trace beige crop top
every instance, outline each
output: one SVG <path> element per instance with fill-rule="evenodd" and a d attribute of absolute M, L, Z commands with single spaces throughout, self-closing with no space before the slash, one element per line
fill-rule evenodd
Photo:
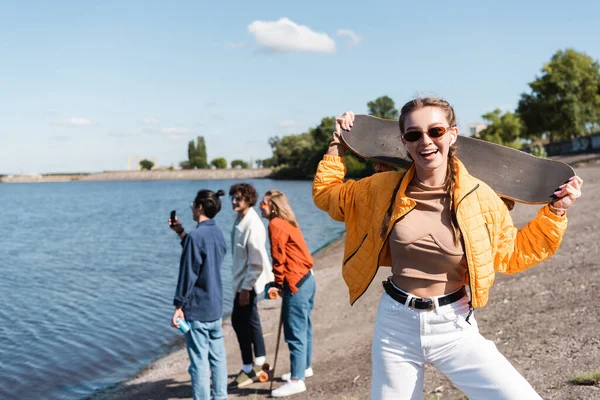
<path fill-rule="evenodd" d="M 462 242 L 457 246 L 454 242 L 454 233 L 451 225 L 450 200 L 443 187 L 429 187 L 413 179 L 406 191 L 406 195 L 416 201 L 416 207 L 395 224 L 390 236 L 390 248 L 392 260 L 392 275 L 407 278 L 414 278 L 428 280 L 436 282 L 455 282 L 462 284 L 466 282 L 467 269 Z"/>

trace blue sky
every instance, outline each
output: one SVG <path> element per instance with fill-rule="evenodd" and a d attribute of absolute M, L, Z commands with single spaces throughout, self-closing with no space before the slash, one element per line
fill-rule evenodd
<path fill-rule="evenodd" d="M 319 123 L 322 117 L 337 115 L 348 109 L 366 114 L 366 103 L 382 95 L 390 95 L 399 106 L 419 94 L 443 96 L 455 106 L 462 131 L 494 107 L 512 111 L 527 86 L 556 50 L 571 47 L 600 59 L 600 2 L 590 1 L 439 1 L 415 2 L 401 1 L 353 2 L 304 0 L 300 2 L 258 1 L 113 1 L 93 2 L 57 1 L 5 1 L 0 4 L 0 173 L 92 172 L 127 169 L 128 156 L 156 158 L 159 166 L 176 165 L 187 157 L 187 142 L 198 135 L 205 136 L 209 158 L 252 159 L 270 157 L 269 137 L 303 132 Z"/>

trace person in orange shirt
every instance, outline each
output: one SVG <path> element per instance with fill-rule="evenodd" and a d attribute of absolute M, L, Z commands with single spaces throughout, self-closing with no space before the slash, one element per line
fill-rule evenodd
<path fill-rule="evenodd" d="M 312 331 L 311 314 L 314 304 L 316 285 L 312 271 L 313 261 L 287 197 L 282 192 L 275 190 L 269 190 L 264 196 L 260 204 L 262 216 L 270 221 L 268 227 L 273 265 L 274 282 L 270 286 L 279 290 L 283 297 L 282 314 L 285 340 L 288 344 L 290 352 L 291 373 L 283 375 L 281 379 L 288 382 L 271 392 L 272 397 L 283 397 L 306 391 L 305 378 L 313 375 L 311 364 L 312 358 Z"/>

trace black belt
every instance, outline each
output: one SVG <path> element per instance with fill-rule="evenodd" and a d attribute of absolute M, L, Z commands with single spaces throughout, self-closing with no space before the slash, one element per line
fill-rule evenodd
<path fill-rule="evenodd" d="M 435 304 L 433 300 L 429 298 L 412 297 L 408 305 L 406 302 L 408 295 L 398 290 L 388 281 L 383 281 L 382 283 L 385 290 L 388 295 L 398 302 L 404 304 L 413 309 L 426 310 L 432 310 L 435 308 Z M 438 303 L 440 307 L 457 301 L 463 298 L 467 293 L 464 285 L 461 289 L 449 294 L 438 298 Z"/>

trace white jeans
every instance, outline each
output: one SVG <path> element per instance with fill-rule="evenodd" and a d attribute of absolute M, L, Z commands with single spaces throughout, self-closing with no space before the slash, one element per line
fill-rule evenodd
<path fill-rule="evenodd" d="M 372 376 L 371 399 L 415 400 L 423 399 L 424 365 L 429 363 L 444 374 L 471 400 L 518 400 L 541 399 L 532 387 L 497 349 L 494 343 L 483 338 L 479 331 L 473 315 L 469 318 L 470 325 L 466 320 L 469 310 L 467 296 L 456 302 L 430 311 L 414 310 L 396 301 L 384 292 L 378 307 L 372 351 Z"/>

